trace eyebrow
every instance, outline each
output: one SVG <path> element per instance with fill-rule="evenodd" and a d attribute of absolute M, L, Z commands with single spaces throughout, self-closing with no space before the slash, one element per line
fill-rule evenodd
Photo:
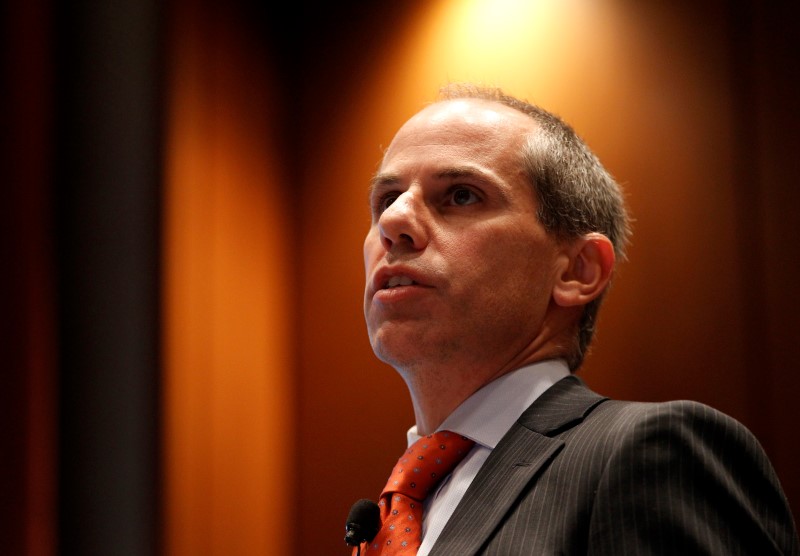
<path fill-rule="evenodd" d="M 399 176 L 395 174 L 388 174 L 378 173 L 370 179 L 369 192 L 371 193 L 377 188 L 383 186 L 391 186 L 396 184 L 400 182 Z"/>
<path fill-rule="evenodd" d="M 458 179 L 468 177 L 484 180 L 487 178 L 482 173 L 471 167 L 467 166 L 460 166 L 458 167 L 447 167 L 435 173 L 433 177 L 437 180 L 448 179 Z M 372 193 L 376 188 L 381 187 L 393 186 L 401 182 L 400 176 L 396 174 L 378 173 L 370 181 L 369 193 Z"/>

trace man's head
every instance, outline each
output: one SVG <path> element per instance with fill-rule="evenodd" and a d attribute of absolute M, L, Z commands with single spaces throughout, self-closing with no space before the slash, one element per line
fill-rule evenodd
<path fill-rule="evenodd" d="M 617 185 L 572 130 L 553 115 L 495 90 L 460 85 L 444 89 L 442 100 L 422 110 L 401 127 L 387 151 L 374 181 L 371 195 L 373 222 L 364 247 L 366 269 L 365 314 L 374 350 L 379 357 L 401 370 L 424 366 L 494 369 L 498 375 L 528 362 L 551 357 L 566 357 L 574 370 L 580 365 L 593 330 L 596 312 L 613 270 L 615 256 L 623 256 L 628 230 L 624 207 Z"/>

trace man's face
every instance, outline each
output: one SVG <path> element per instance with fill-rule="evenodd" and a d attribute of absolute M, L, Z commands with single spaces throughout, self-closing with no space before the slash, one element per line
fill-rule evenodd
<path fill-rule="evenodd" d="M 364 244 L 366 279 L 364 310 L 371 344 L 378 357 L 399 369 L 412 369 L 421 365 L 493 368 L 502 371 L 535 345 L 542 329 L 556 273 L 557 245 L 536 218 L 537 203 L 532 188 L 523 172 L 520 155 L 526 136 L 535 130 L 535 123 L 523 114 L 497 103 L 471 99 L 442 102 L 425 108 L 402 127 L 388 149 L 371 191 L 372 223 Z"/>

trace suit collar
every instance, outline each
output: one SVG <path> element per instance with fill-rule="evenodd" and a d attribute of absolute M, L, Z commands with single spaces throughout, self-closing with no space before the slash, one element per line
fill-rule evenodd
<path fill-rule="evenodd" d="M 549 436 L 561 431 L 583 420 L 587 414 L 591 412 L 596 405 L 608 399 L 590 390 L 580 378 L 573 374 L 560 380 L 540 396 L 520 417 L 518 423 L 540 434 Z"/>
<path fill-rule="evenodd" d="M 557 382 L 536 400 L 520 417 L 493 451 L 471 484 L 431 550 L 430 556 L 457 554 L 467 556 L 477 553 L 499 524 L 520 494 L 535 478 L 543 467 L 556 458 L 564 445 L 564 440 L 552 438 L 554 434 L 578 423 L 595 407 L 606 399 L 588 389 L 580 378 L 571 375 Z"/>

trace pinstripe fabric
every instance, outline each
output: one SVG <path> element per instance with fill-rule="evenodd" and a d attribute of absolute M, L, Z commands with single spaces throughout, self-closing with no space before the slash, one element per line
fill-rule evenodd
<path fill-rule="evenodd" d="M 490 455 L 432 549 L 430 556 L 590 554 L 748 554 L 800 554 L 797 532 L 787 502 L 772 467 L 754 436 L 737 421 L 707 406 L 694 402 L 639 403 L 608 400 L 589 390 L 577 377 L 569 376 L 552 387 L 524 413 Z"/>

